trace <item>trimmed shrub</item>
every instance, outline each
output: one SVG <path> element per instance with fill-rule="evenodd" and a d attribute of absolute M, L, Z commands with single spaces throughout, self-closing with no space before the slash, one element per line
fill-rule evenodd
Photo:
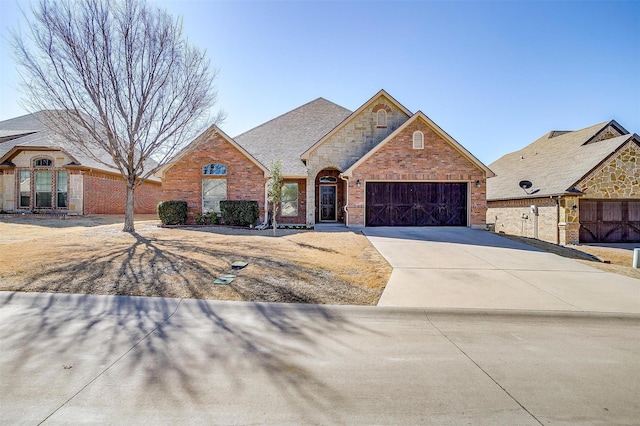
<path fill-rule="evenodd" d="M 225 201 L 221 201 L 220 206 L 223 220 L 226 225 L 241 226 L 248 226 L 257 224 L 259 217 L 259 206 L 258 201 L 236 200 L 229 200 Z"/>
<path fill-rule="evenodd" d="M 209 212 L 205 213 L 199 213 L 195 215 L 195 220 L 196 224 L 201 225 L 208 225 L 217 224 L 218 222 L 218 217 L 216 213 L 212 212 Z"/>
<path fill-rule="evenodd" d="M 163 225 L 177 225 L 186 224 L 187 218 L 187 202 L 180 200 L 173 200 L 169 201 L 162 201 L 157 204 L 157 213 Z"/>

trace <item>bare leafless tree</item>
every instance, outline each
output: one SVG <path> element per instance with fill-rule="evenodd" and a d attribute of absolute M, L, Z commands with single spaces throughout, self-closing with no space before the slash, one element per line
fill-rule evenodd
<path fill-rule="evenodd" d="M 21 72 L 24 94 L 23 105 L 31 112 L 49 110 L 47 120 L 52 130 L 64 137 L 78 149 L 98 162 L 119 169 L 127 188 L 124 231 L 134 231 L 134 190 L 166 163 L 206 125 L 222 121 L 222 113 L 212 118 L 208 111 L 216 103 L 217 92 L 212 84 L 217 72 L 211 68 L 205 52 L 191 45 L 182 34 L 182 20 L 174 18 L 165 11 L 151 6 L 145 0 L 40 0 L 29 12 L 26 35 L 19 31 L 13 33 L 14 52 Z"/>

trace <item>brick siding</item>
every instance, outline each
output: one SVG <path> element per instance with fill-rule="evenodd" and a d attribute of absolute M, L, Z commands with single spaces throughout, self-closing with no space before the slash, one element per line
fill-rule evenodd
<path fill-rule="evenodd" d="M 349 181 L 349 194 L 348 217 L 349 225 L 360 226 L 365 225 L 365 181 L 417 181 L 468 182 L 471 189 L 470 206 L 470 225 L 480 227 L 486 224 L 486 185 L 485 172 L 464 156 L 452 145 L 425 123 L 422 119 L 418 118 L 370 157 L 366 162 L 355 169 Z M 419 129 L 424 135 L 424 149 L 413 149 L 413 133 Z M 361 187 L 356 186 L 357 180 L 361 181 Z M 480 186 L 476 188 L 475 181 L 480 181 Z"/>
<path fill-rule="evenodd" d="M 90 172 L 83 174 L 83 192 L 84 214 L 124 214 L 126 201 L 126 185 L 122 177 L 103 173 Z M 147 181 L 135 189 L 134 197 L 134 210 L 136 214 L 152 214 L 156 213 L 156 207 L 161 198 L 162 191 L 160 183 Z"/>
<path fill-rule="evenodd" d="M 208 164 L 217 163 L 227 166 L 227 200 L 258 200 L 261 218 L 264 219 L 265 182 L 264 171 L 223 137 L 216 133 L 211 133 L 207 138 L 203 140 L 164 173 L 162 188 L 162 200 L 185 200 L 188 205 L 188 223 L 194 223 L 196 214 L 202 212 L 202 167 Z"/>

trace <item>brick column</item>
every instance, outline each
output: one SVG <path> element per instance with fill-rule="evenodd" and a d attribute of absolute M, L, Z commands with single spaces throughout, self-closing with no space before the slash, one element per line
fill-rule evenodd
<path fill-rule="evenodd" d="M 579 244 L 579 235 L 580 223 L 576 222 L 561 222 L 558 224 L 559 230 L 559 243 L 562 245 L 575 244 Z"/>

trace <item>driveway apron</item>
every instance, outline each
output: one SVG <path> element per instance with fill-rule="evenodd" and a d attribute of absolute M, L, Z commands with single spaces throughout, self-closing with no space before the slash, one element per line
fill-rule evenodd
<path fill-rule="evenodd" d="M 379 227 L 365 228 L 363 232 L 394 269 L 377 306 L 445 308 L 498 309 L 640 313 L 640 280 L 598 270 L 573 260 L 565 258 L 510 240 L 489 232 L 464 228 L 411 228 Z"/>

